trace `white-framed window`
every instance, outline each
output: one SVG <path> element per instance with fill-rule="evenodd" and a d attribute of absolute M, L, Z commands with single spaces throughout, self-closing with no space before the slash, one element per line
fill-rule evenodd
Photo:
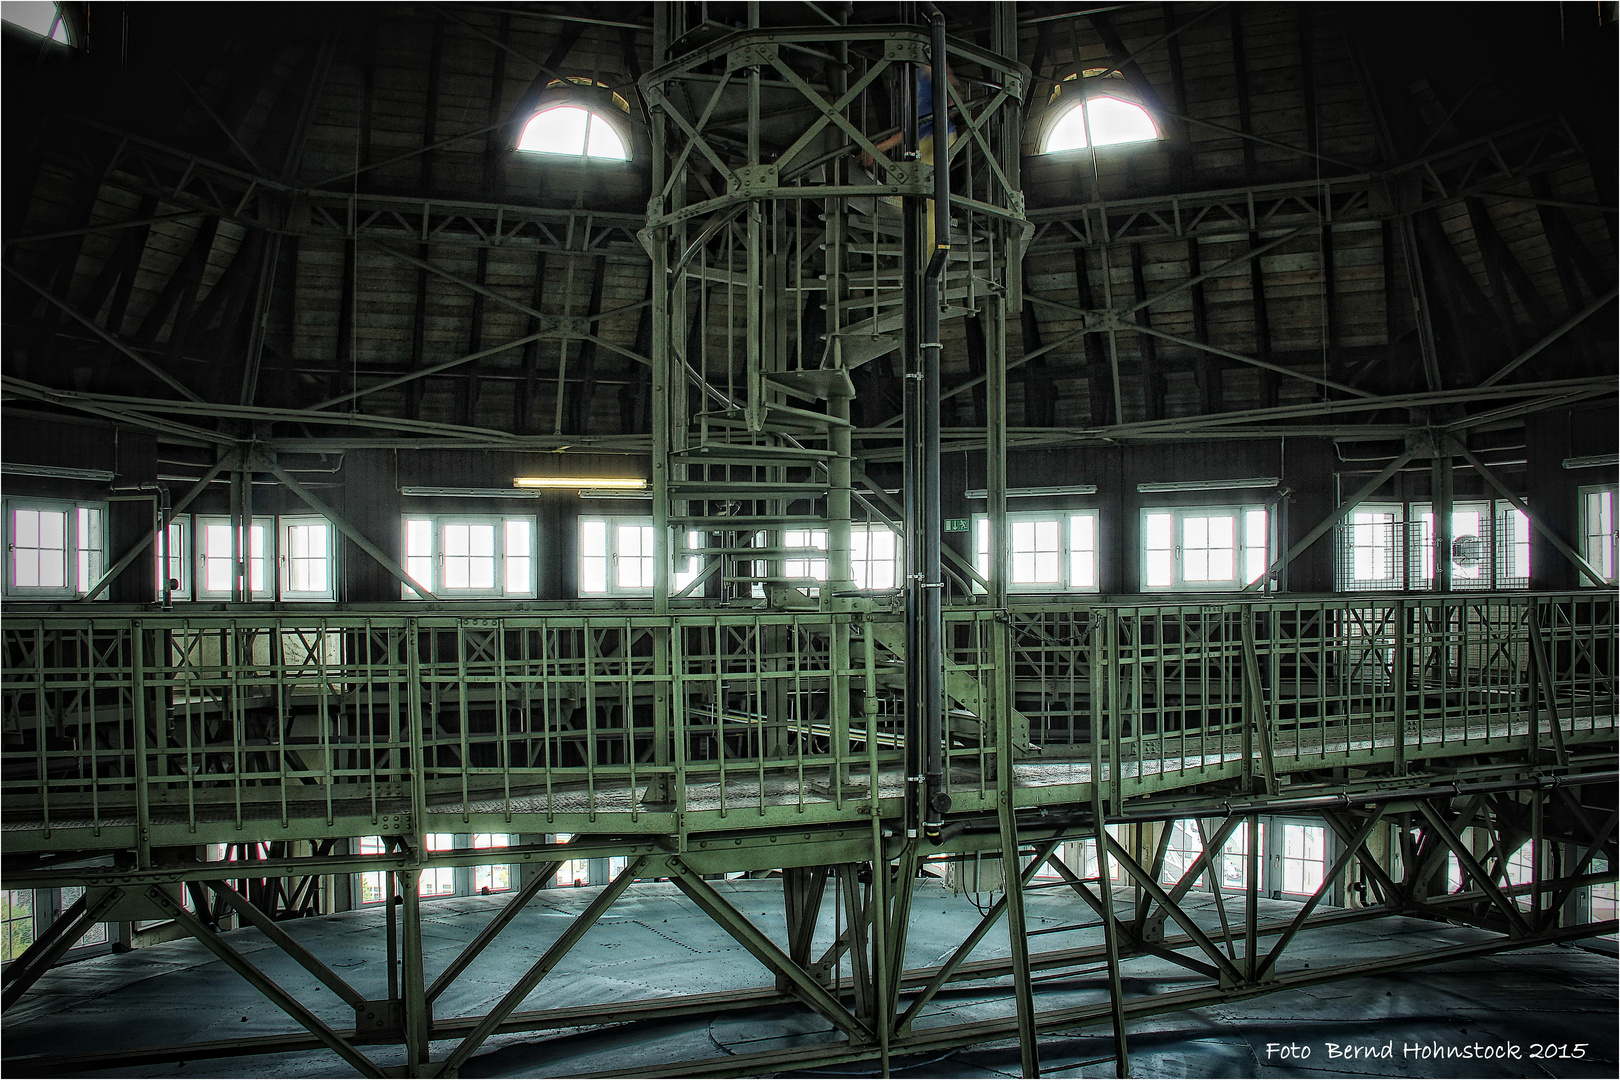
<path fill-rule="evenodd" d="M 194 594 L 199 599 L 231 599 L 238 583 L 233 545 L 233 528 L 229 517 L 198 515 L 195 519 L 195 565 Z M 248 561 L 247 582 L 251 599 L 273 599 L 274 580 L 266 573 L 274 564 L 275 521 L 270 517 L 255 517 L 248 531 L 247 551 Z"/>
<path fill-rule="evenodd" d="M 1101 873 L 1097 856 L 1097 845 L 1095 839 L 1084 839 L 1079 841 L 1080 853 L 1080 866 L 1079 875 L 1083 881 L 1094 884 L 1100 881 Z M 1114 884 L 1123 884 L 1126 879 L 1124 871 L 1117 858 L 1110 855 L 1108 860 L 1110 881 Z M 1122 826 L 1115 824 L 1104 825 L 1107 834 L 1123 846 Z"/>
<path fill-rule="evenodd" d="M 34 941 L 36 936 L 35 913 L 35 891 L 30 889 L 4 890 L 0 895 L 0 959 L 8 963 L 19 957 Z"/>
<path fill-rule="evenodd" d="M 73 947 L 74 951 L 107 944 L 109 939 L 109 923 L 102 922 L 93 925 L 84 933 Z M 64 913 L 83 896 L 85 890 L 83 886 L 65 886 L 57 891 L 55 909 L 58 916 Z M 181 894 L 183 903 L 191 910 L 188 890 L 183 890 Z"/>
<path fill-rule="evenodd" d="M 886 590 L 896 588 L 900 583 L 901 547 L 897 534 L 886 525 L 871 523 L 852 523 L 850 533 L 850 567 L 852 583 L 857 590 Z"/>
<path fill-rule="evenodd" d="M 421 871 L 418 878 L 418 895 L 423 898 L 480 895 L 511 891 L 515 881 L 512 864 L 501 863 L 462 867 L 452 866 L 429 867 Z M 516 839 L 513 834 L 490 833 L 463 834 L 437 833 L 426 836 L 426 846 L 428 851 L 491 850 L 509 848 Z M 386 875 L 383 870 L 354 874 L 355 901 L 362 906 L 386 901 Z M 356 850 L 360 854 L 384 854 L 388 848 L 382 837 L 359 837 Z"/>
<path fill-rule="evenodd" d="M 387 875 L 385 871 L 371 871 L 354 875 L 358 903 L 365 905 L 382 903 L 387 900 Z M 387 854 L 387 846 L 382 837 L 378 836 L 359 837 L 356 850 L 356 854 Z"/>
<path fill-rule="evenodd" d="M 1081 73 L 1071 74 L 1053 86 L 1047 112 L 1040 122 L 1039 153 L 1050 153 L 1155 140 L 1161 137 L 1154 119 L 1125 80 L 1116 73 L 1093 67 Z"/>
<path fill-rule="evenodd" d="M 494 893 L 510 891 L 514 882 L 511 864 L 478 864 L 472 868 L 472 891 L 476 894 Z M 512 836 L 507 834 L 483 833 L 471 835 L 471 847 L 477 850 L 508 848 L 511 844 Z"/>
<path fill-rule="evenodd" d="M 541 98 L 536 112 L 525 123 L 516 145 L 519 151 L 624 161 L 631 157 L 631 142 L 627 119 L 620 115 L 629 113 L 628 101 L 603 81 L 579 76 L 551 79 Z"/>
<path fill-rule="evenodd" d="M 1505 500 L 1479 501 L 1453 503 L 1450 563 L 1452 589 L 1463 590 L 1528 588 L 1530 566 L 1529 519 Z M 1435 577 L 1436 544 L 1434 515 L 1430 503 L 1413 503 L 1407 519 L 1414 524 L 1409 530 L 1409 589 L 1432 589 Z"/>
<path fill-rule="evenodd" d="M 1204 847 L 1197 820 L 1183 819 L 1167 824 L 1172 833 L 1160 878 L 1161 884 L 1168 886 L 1178 883 L 1203 852 Z M 1246 822 L 1240 822 L 1228 836 L 1218 855 L 1213 859 L 1223 890 L 1244 890 L 1247 886 L 1247 871 L 1245 858 L 1248 850 L 1248 831 Z M 1195 888 L 1208 889 L 1209 875 L 1207 870 L 1195 882 Z M 1265 851 L 1266 822 L 1260 822 L 1260 851 Z M 1213 833 L 1220 827 L 1215 823 L 1206 823 L 1206 832 Z M 1266 884 L 1262 879 L 1261 886 L 1263 892 Z"/>
<path fill-rule="evenodd" d="M 1604 583 L 1613 584 L 1617 581 L 1617 569 L 1620 565 L 1620 523 L 1616 516 L 1617 488 L 1612 485 L 1600 487 L 1583 487 L 1580 492 L 1582 556 L 1602 575 Z M 1583 572 L 1580 579 L 1583 585 L 1594 585 Z"/>
<path fill-rule="evenodd" d="M 190 600 L 192 593 L 192 582 L 193 576 L 190 544 L 191 520 L 189 516 L 177 516 L 167 525 L 168 553 L 166 565 L 161 551 L 153 551 L 153 562 L 156 580 L 157 596 L 162 596 L 165 576 L 170 581 L 170 599 L 175 600 Z"/>
<path fill-rule="evenodd" d="M 326 519 L 316 516 L 284 517 L 279 519 L 280 580 L 281 598 L 285 600 L 334 600 L 336 582 L 334 549 L 335 531 Z"/>
<path fill-rule="evenodd" d="M 425 867 L 418 875 L 418 896 L 426 898 L 456 895 L 456 866 Z M 456 848 L 455 834 L 426 834 L 425 845 L 427 851 L 446 851 Z"/>
<path fill-rule="evenodd" d="M 1099 591 L 1097 554 L 1098 510 L 1071 510 L 1008 513 L 1007 521 L 1009 577 L 1007 590 L 1015 592 Z M 977 515 L 974 520 L 977 543 L 975 569 L 988 580 L 992 579 L 990 560 L 990 523 L 985 515 Z"/>
<path fill-rule="evenodd" d="M 1400 504 L 1373 504 L 1363 503 L 1350 512 L 1339 529 L 1338 578 L 1341 591 L 1401 590 L 1404 586 L 1405 573 L 1404 514 Z"/>
<path fill-rule="evenodd" d="M 580 541 L 579 588 L 581 595 L 650 595 L 655 585 L 656 559 L 661 556 L 652 519 L 622 517 L 580 518 Z M 672 552 L 673 564 L 670 587 L 672 593 L 679 593 L 696 579 L 702 568 L 702 556 L 693 554 L 681 555 Z M 686 550 L 702 548 L 703 533 L 693 530 L 686 534 Z"/>
<path fill-rule="evenodd" d="M 829 543 L 829 531 L 824 529 L 789 529 L 782 534 L 784 548 L 799 549 L 798 553 L 782 560 L 783 577 L 790 579 L 827 581 L 830 563 L 827 558 L 813 555 L 812 551 L 826 551 Z"/>
<path fill-rule="evenodd" d="M 1144 591 L 1210 591 L 1235 590 L 1259 580 L 1266 572 L 1269 560 L 1269 515 L 1265 509 L 1251 506 L 1151 508 L 1142 510 L 1142 586 Z"/>
<path fill-rule="evenodd" d="M 1617 884 L 1611 881 L 1592 885 L 1578 891 L 1576 896 L 1578 920 L 1584 922 L 1601 922 L 1615 920 L 1620 913 L 1620 908 L 1617 904 Z M 1597 856 L 1591 861 L 1591 872 L 1597 874 L 1607 873 L 1609 867 L 1607 857 Z M 1615 942 L 1616 934 L 1602 935 L 1602 940 Z"/>
<path fill-rule="evenodd" d="M 536 525 L 533 516 L 465 515 L 410 516 L 403 518 L 405 569 L 410 577 L 439 598 L 531 598 L 536 595 Z M 404 585 L 401 592 L 408 599 L 421 595 Z"/>
<path fill-rule="evenodd" d="M 18 598 L 64 598 L 85 594 L 104 572 L 106 508 L 103 504 L 9 497 L 5 502 L 5 541 L 8 552 L 4 594 Z"/>
<path fill-rule="evenodd" d="M 1281 878 L 1280 891 L 1285 894 L 1309 896 L 1315 893 L 1323 883 L 1327 868 L 1327 850 L 1326 827 L 1293 822 L 1282 822 Z"/>
<path fill-rule="evenodd" d="M 781 550 L 775 557 L 779 572 L 766 574 L 780 583 L 792 586 L 808 596 L 819 597 L 820 587 L 809 582 L 825 582 L 829 575 L 829 559 L 823 553 L 828 550 L 830 537 L 827 529 L 784 529 L 780 534 Z M 762 549 L 769 547 L 771 533 L 761 532 L 755 535 L 755 546 Z M 765 595 L 765 585 L 757 580 L 752 587 L 752 595 L 759 598 Z M 767 559 L 756 560 L 754 573 L 759 574 L 763 565 L 770 565 Z"/>

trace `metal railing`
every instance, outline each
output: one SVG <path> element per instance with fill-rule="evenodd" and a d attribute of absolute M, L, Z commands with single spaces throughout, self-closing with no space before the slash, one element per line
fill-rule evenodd
<path fill-rule="evenodd" d="M 604 829 L 654 834 L 896 815 L 904 791 L 903 622 L 890 611 L 498 615 L 418 614 L 405 608 L 384 614 L 232 613 L 9 617 L 3 631 L 4 800 L 9 842 L 68 848 L 220 842 L 249 835 L 361 835 L 498 819 L 537 832 Z M 1020 805 L 1089 800 L 1094 741 L 1110 801 L 1233 778 L 1271 792 L 1286 774 L 1337 768 L 1382 769 L 1397 775 L 1435 758 L 1511 751 L 1563 763 L 1577 745 L 1616 738 L 1616 599 L 1605 593 L 1362 597 L 1200 603 L 1020 605 L 1007 610 L 953 609 L 946 618 L 946 762 L 958 810 L 990 809 L 1007 784 L 1021 788 Z M 1018 762 L 1008 776 L 995 761 L 1006 739 Z"/>

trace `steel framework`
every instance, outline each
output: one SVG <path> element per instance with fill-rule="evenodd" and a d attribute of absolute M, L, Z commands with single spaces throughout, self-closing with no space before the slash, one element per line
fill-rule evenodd
<path fill-rule="evenodd" d="M 9 888 L 87 885 L 85 897 L 5 973 L 9 1005 L 91 925 L 123 910 L 171 918 L 285 1010 L 308 1034 L 124 1054 L 121 1064 L 325 1045 L 366 1075 L 378 1070 L 360 1046 L 403 1042 L 421 1074 L 450 1075 L 491 1033 L 552 1028 L 581 1020 L 581 1010 L 518 1011 L 529 993 L 637 877 L 668 877 L 778 978 L 755 993 L 629 1004 L 625 1017 L 647 1018 L 796 1001 L 830 1020 L 845 1038 L 790 1054 L 659 1065 L 650 1072 L 739 1072 L 951 1047 L 1021 1033 L 1033 1072 L 1039 1032 L 1107 1022 L 1123 1026 L 1141 1015 L 1495 949 L 1521 947 L 1614 929 L 1570 919 L 1574 891 L 1612 878 L 1615 864 L 1615 624 L 1612 598 L 1583 594 L 1128 604 L 949 609 L 945 687 L 952 711 L 945 765 L 955 808 L 937 843 L 907 836 L 902 615 L 870 604 L 857 611 L 654 615 L 377 613 L 369 615 L 59 616 L 7 620 L 5 702 Z M 901 964 L 917 865 L 932 857 L 1017 858 L 1026 887 L 1048 862 L 1106 934 L 1103 945 L 1041 951 L 1022 923 L 1022 891 L 1011 887 L 946 965 L 917 972 Z M 242 880 L 379 871 L 403 900 L 391 936 L 396 976 L 388 999 L 368 1001 L 252 903 Z M 532 899 L 563 858 L 626 856 L 627 867 L 487 1016 L 434 1017 L 434 1002 Z M 501 856 L 524 867 L 525 885 L 448 970 L 423 971 L 415 877 L 429 867 L 488 861 L 489 853 L 428 851 L 427 833 L 489 829 L 526 838 Z M 1251 858 L 1231 892 L 1199 885 L 1236 831 L 1278 813 L 1315 816 L 1338 837 L 1337 855 L 1315 894 L 1291 920 L 1261 920 Z M 1285 946 L 1315 925 L 1414 912 L 1479 927 L 1494 936 L 1463 948 L 1322 968 L 1292 969 Z M 199 910 L 256 926 L 356 1011 L 353 1029 L 334 1028 L 178 903 L 181 882 L 218 898 Z M 790 938 L 774 942 L 704 882 L 703 875 L 770 865 L 784 870 Z M 948 981 L 1012 976 L 1018 1008 L 1000 1023 L 931 1028 L 923 1006 Z M 1115 993 L 1093 1005 L 1036 1013 L 1030 972 L 1105 965 Z M 1133 1000 L 1118 978 L 1134 956 L 1168 959 L 1208 980 L 1203 988 Z M 803 932 L 825 902 L 831 872 L 832 902 L 848 908 L 850 971 L 838 981 Z M 1165 821 L 1198 820 L 1206 854 L 1167 879 Z M 284 845 L 279 856 L 196 862 L 197 844 L 238 843 L 244 834 Z M 973 946 L 1004 919 L 1016 947 L 1005 961 L 967 961 Z M 116 855 L 110 865 L 24 868 L 29 852 Z M 336 854 L 323 840 L 372 834 L 394 837 L 386 855 Z M 1508 884 L 1506 861 L 1529 838 L 1541 854 L 1530 883 Z M 1365 907 L 1327 908 L 1349 873 L 1368 891 Z M 106 1063 L 94 1055 L 28 1063 L 30 1069 L 91 1069 Z M 1449 853 L 1467 878 L 1460 890 L 1435 884 Z M 1101 837 L 1105 854 L 1082 870 L 1076 852 Z M 1100 827 L 1134 825 L 1128 845 Z M 572 832 L 568 845 L 527 841 Z"/>
<path fill-rule="evenodd" d="M 1025 1075 L 1038 1075 L 1042 1033 L 1108 1024 L 1121 1076 L 1129 1070 L 1128 1024 L 1148 1015 L 1464 956 L 1613 932 L 1572 909 L 1575 894 L 1616 874 L 1616 602 L 1610 593 L 1371 595 L 1135 603 L 1010 603 L 1003 582 L 938 549 L 940 323 L 975 312 L 985 329 L 985 427 L 953 429 L 952 445 L 985 453 L 991 565 L 1004 565 L 1007 452 L 1093 439 L 1171 438 L 1303 416 L 1520 399 L 1526 408 L 1613 391 L 1601 378 L 1492 387 L 1541 344 L 1477 388 L 1348 399 L 1107 427 L 1011 431 L 1007 425 L 1007 321 L 1025 301 L 1019 268 L 1024 252 L 1191 237 L 1272 235 L 1384 220 L 1560 167 L 1578 152 L 1563 126 L 1523 127 L 1426 157 L 1386 174 L 1024 213 L 1017 167 L 1029 72 L 1018 63 L 1011 5 L 998 6 L 987 49 L 921 25 L 763 29 L 758 22 L 710 40 L 678 22 L 684 5 L 655 5 L 654 68 L 640 82 L 652 119 L 654 192 L 646 218 L 297 189 L 130 137 L 88 140 L 66 166 L 176 209 L 116 227 L 194 214 L 367 243 L 461 287 L 479 288 L 387 243 L 451 242 L 595 255 L 645 252 L 653 271 L 651 356 L 653 407 L 652 433 L 601 442 L 652 453 L 654 528 L 707 568 L 683 589 L 661 559 L 649 607 L 382 605 L 368 611 L 164 613 L 113 608 L 7 617 L 0 688 L 8 888 L 85 886 L 85 895 L 4 973 L 10 1007 L 97 921 L 169 918 L 288 1014 L 299 1030 L 262 1038 L 7 1062 L 40 1074 L 324 1047 L 364 1075 L 384 1074 L 366 1046 L 404 1046 L 411 1075 L 455 1075 L 492 1035 L 796 1003 L 831 1023 L 835 1036 L 791 1051 L 649 1065 L 646 1075 L 743 1075 L 1019 1038 Z M 665 877 L 764 966 L 773 981 L 750 991 L 529 1011 L 526 1000 L 638 878 Z M 8 380 L 13 392 L 210 445 L 238 439 L 169 416 L 370 425 L 377 445 L 556 446 L 580 441 L 331 410 L 379 385 L 293 410 L 85 394 Z M 487 1013 L 441 1016 L 434 1006 L 537 895 L 563 860 L 615 856 L 628 862 Z M 426 970 L 417 879 L 427 869 L 489 861 L 488 853 L 430 851 L 431 832 L 513 832 L 524 884 L 447 968 Z M 302 909 L 313 876 L 381 872 L 387 903 L 388 992 L 370 998 L 285 933 L 275 917 Z M 918 871 L 934 859 L 1001 863 L 1002 895 L 942 965 L 905 964 Z M 1287 948 L 1315 929 L 1389 914 L 1444 919 L 1484 931 L 1472 944 L 1305 969 Z M 1321 884 L 1287 919 L 1262 913 L 1258 830 L 1274 814 L 1311 816 L 1336 838 Z M 215 930 L 227 916 L 260 932 L 336 997 L 353 1022 L 300 999 Z M 852 424 L 853 372 L 893 353 L 907 376 L 905 423 L 861 432 Z M 704 879 L 719 872 L 781 870 L 788 935 L 774 941 Z M 852 532 L 875 525 L 900 533 L 907 571 L 890 596 L 856 595 Z M 1027 891 L 1064 889 L 1101 942 L 1049 949 L 1024 921 Z M 1007 980 L 1007 1014 L 972 1025 L 939 1025 L 926 1007 L 953 980 Z M 1033 972 L 1106 971 L 1108 989 L 1083 1005 L 1038 1009 Z M 1138 957 L 1173 962 L 1199 981 L 1173 993 L 1129 997 L 1124 974 Z M 913 97 L 922 64 L 961 79 L 936 78 L 932 130 L 959 127 L 934 165 Z M 886 81 L 899 102 L 897 150 L 884 150 L 865 106 Z M 1072 309 L 1084 334 L 1139 328 L 1124 309 Z M 528 308 L 539 337 L 589 337 L 592 318 L 562 320 Z M 275 462 L 230 450 L 213 471 L 268 471 L 311 500 Z M 1201 850 L 1185 867 L 1171 865 L 1171 822 L 1194 822 Z M 900 501 L 863 475 L 885 459 L 905 462 Z M 848 928 L 818 957 L 815 918 L 830 903 Z M 1000 927 L 1009 957 L 974 961 L 972 948 Z M 385 836 L 383 854 L 340 852 L 337 840 Z M 1507 864 L 1531 840 L 1531 880 L 1510 882 Z M 769 142 L 768 117 L 800 119 L 789 138 Z M 76 317 L 142 367 L 153 361 Z M 225 861 L 198 861 L 204 844 L 233 845 Z M 309 449 L 320 439 L 270 439 L 277 449 Z M 480 350 L 409 376 L 476 363 Z M 73 314 L 9 263 L 8 273 Z M 1448 855 L 1465 880 L 1442 881 Z"/>

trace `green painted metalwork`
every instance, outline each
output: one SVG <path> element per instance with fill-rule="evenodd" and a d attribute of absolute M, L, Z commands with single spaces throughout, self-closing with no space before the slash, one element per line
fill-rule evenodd
<path fill-rule="evenodd" d="M 7 850 L 134 850 L 144 866 L 155 848 L 241 841 L 489 829 L 685 838 L 721 829 L 848 825 L 897 818 L 902 790 L 898 618 L 886 611 L 494 616 L 417 614 L 406 608 L 390 613 L 10 617 L 3 631 Z M 959 813 L 987 813 L 1008 791 L 1018 806 L 1089 805 L 1093 775 L 1104 777 L 1105 813 L 1144 797 L 1250 781 L 1262 792 L 1294 775 L 1338 767 L 1393 778 L 1424 763 L 1491 752 L 1533 763 L 1547 746 L 1569 755 L 1616 738 L 1616 637 L 1611 597 L 1578 593 L 1023 607 L 948 612 L 949 784 Z M 1002 626 L 1012 638 L 1006 707 L 992 690 Z M 403 866 L 456 858 L 414 850 Z M 831 641 L 848 634 L 849 652 L 835 666 Z"/>

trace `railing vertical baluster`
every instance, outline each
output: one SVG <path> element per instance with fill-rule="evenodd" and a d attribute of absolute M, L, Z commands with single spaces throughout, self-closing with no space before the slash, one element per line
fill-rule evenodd
<path fill-rule="evenodd" d="M 510 730 L 508 692 L 511 675 L 506 653 L 506 646 L 508 626 L 506 619 L 499 619 L 496 628 L 496 761 L 501 779 L 504 821 L 510 823 L 512 815 L 511 788 Z"/>
<path fill-rule="evenodd" d="M 423 627 L 419 619 L 408 619 L 405 627 L 407 696 L 406 716 L 402 718 L 405 728 L 394 737 L 396 767 L 406 764 L 398 757 L 398 750 L 409 749 L 408 764 L 404 769 L 404 781 L 408 786 L 414 833 L 426 835 L 426 788 L 429 770 L 424 758 L 422 681 L 420 649 Z"/>
<path fill-rule="evenodd" d="M 135 759 L 134 763 L 135 797 L 137 827 L 136 864 L 143 869 L 151 866 L 150 837 L 150 793 L 148 783 L 147 742 L 146 676 L 143 652 L 144 632 L 142 620 L 136 620 L 132 627 L 132 647 L 131 680 Z"/>
<path fill-rule="evenodd" d="M 586 730 L 586 751 L 585 758 L 588 818 L 592 822 L 596 821 L 597 803 L 598 732 L 596 686 L 598 649 L 593 626 L 587 622 L 583 629 L 584 653 L 584 691 Z"/>
<path fill-rule="evenodd" d="M 97 709 L 96 676 L 100 666 L 100 660 L 95 651 L 95 625 L 92 621 L 90 633 L 91 663 L 90 670 L 90 705 L 87 729 L 84 737 L 88 739 L 91 765 L 89 787 L 91 810 L 91 819 L 96 837 L 100 837 L 101 825 L 100 800 L 101 790 L 99 760 L 99 746 Z M 123 636 L 121 632 L 115 629 L 111 633 L 108 655 L 116 660 L 120 652 L 118 643 Z M 116 696 L 117 676 L 114 670 L 112 685 Z M 119 712 L 115 707 L 114 714 L 115 720 Z"/>
<path fill-rule="evenodd" d="M 470 692 L 467 659 L 469 640 L 465 621 L 458 619 L 455 633 L 457 682 L 456 686 L 459 756 L 460 767 L 457 771 L 459 776 L 463 822 L 469 821 L 471 756 L 469 696 Z"/>
<path fill-rule="evenodd" d="M 633 685 L 634 641 L 632 624 L 629 619 L 625 619 L 621 631 L 623 639 L 620 686 L 624 752 L 628 776 L 630 813 L 632 821 L 636 819 L 637 792 L 636 755 L 634 739 L 635 717 L 635 699 Z"/>
<path fill-rule="evenodd" d="M 765 634 L 759 616 L 753 618 L 751 644 L 752 652 L 750 668 L 754 674 L 754 707 L 757 716 L 756 763 L 759 805 L 758 812 L 764 815 L 764 797 L 766 780 L 765 763 L 768 735 L 773 718 L 767 714 L 767 696 L 763 679 L 765 656 Z M 773 691 L 777 681 L 773 678 L 771 684 Z"/>
<path fill-rule="evenodd" d="M 1411 610 L 1407 601 L 1401 600 L 1394 604 L 1395 629 L 1393 651 L 1392 687 L 1394 698 L 1394 745 L 1393 750 L 1394 768 L 1397 775 L 1404 775 L 1406 771 L 1406 760 L 1408 676 L 1411 665 L 1410 645 L 1408 631 Z"/>
<path fill-rule="evenodd" d="M 41 798 L 42 817 L 48 832 L 50 819 L 50 777 L 47 750 L 47 720 L 49 711 L 47 684 L 45 672 L 46 630 L 41 626 L 36 640 L 35 655 L 35 688 L 36 704 L 34 727 L 36 767 Z"/>

